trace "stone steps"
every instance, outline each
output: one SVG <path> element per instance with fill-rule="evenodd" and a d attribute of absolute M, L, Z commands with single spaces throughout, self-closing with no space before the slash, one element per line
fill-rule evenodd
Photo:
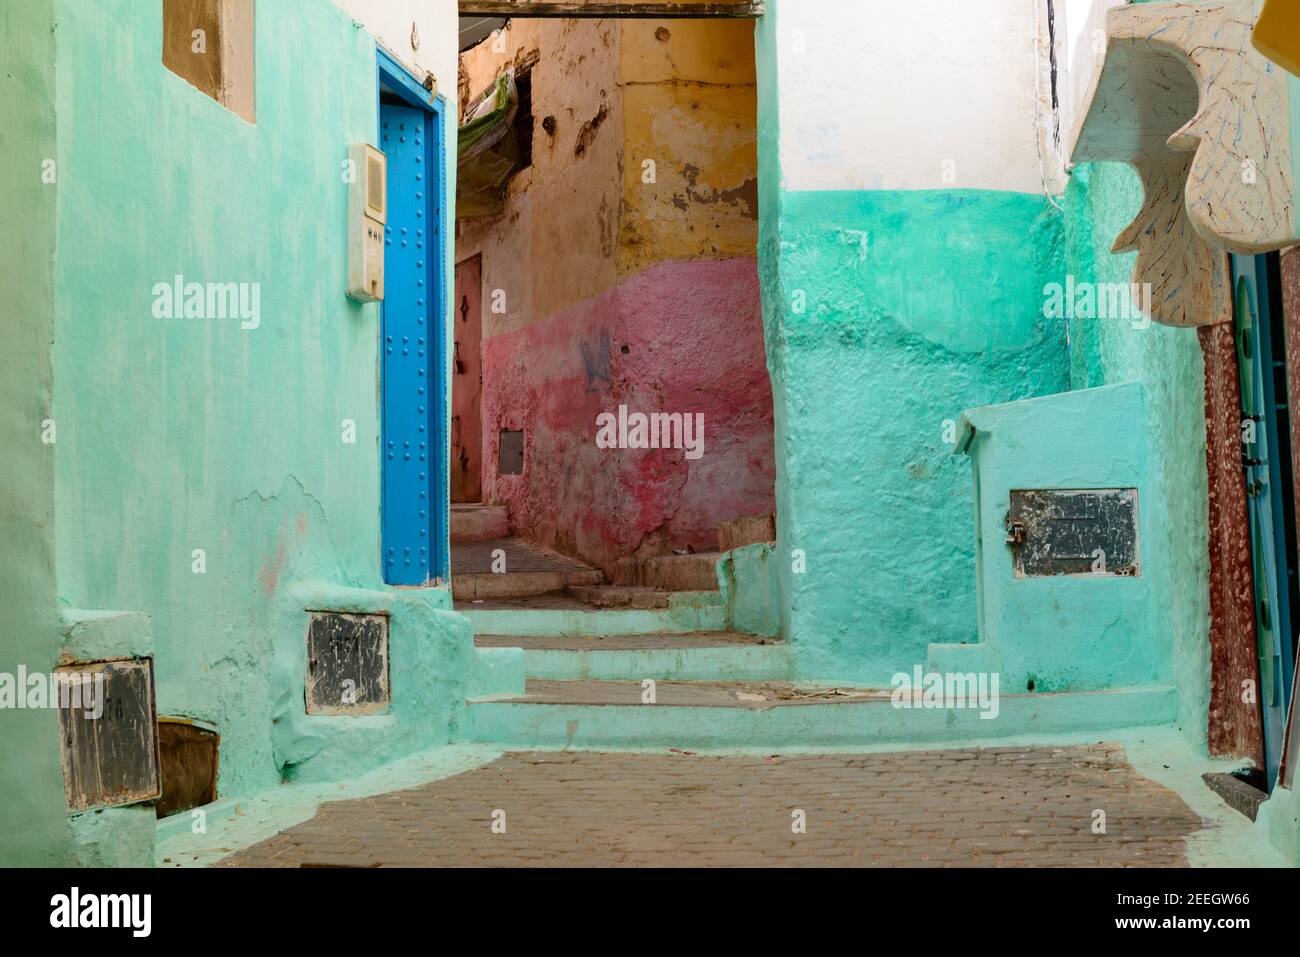
<path fill-rule="evenodd" d="M 649 610 L 666 608 L 670 607 L 670 596 L 668 592 L 646 586 L 590 585 L 566 587 L 566 594 L 592 609 L 615 608 L 623 608 Z"/>
<path fill-rule="evenodd" d="M 477 635 L 474 641 L 479 648 L 522 648 L 524 655 L 524 670 L 528 678 L 562 680 L 591 679 L 640 682 L 648 678 L 657 681 L 770 681 L 786 679 L 792 672 L 791 648 L 781 641 L 733 632 L 699 632 L 687 634 L 662 634 L 594 636 L 525 636 Z"/>
<path fill-rule="evenodd" d="M 558 592 L 570 586 L 587 586 L 604 584 L 603 573 L 571 558 L 522 540 L 509 538 L 479 540 L 453 544 L 451 550 L 452 591 L 454 600 L 463 601 L 520 598 Z"/>
<path fill-rule="evenodd" d="M 509 534 L 508 509 L 503 505 L 461 504 L 452 504 L 450 508 L 450 540 L 452 544 L 508 538 Z"/>
<path fill-rule="evenodd" d="M 684 555 L 670 555 L 639 559 L 625 558 L 616 563 L 612 576 L 614 585 L 640 587 L 672 592 L 715 591 L 720 589 L 716 567 L 718 562 L 724 555 L 720 552 L 703 552 Z"/>
<path fill-rule="evenodd" d="M 1103 692 L 1002 695 L 996 718 L 984 719 L 977 708 L 894 708 L 888 689 L 843 689 L 838 695 L 778 682 L 694 681 L 657 681 L 655 704 L 644 704 L 642 681 L 528 679 L 523 696 L 468 701 L 462 732 L 466 740 L 510 748 L 679 748 L 685 750 L 750 748 L 911 746 L 929 744 L 965 744 L 1038 735 L 1055 737 L 1167 725 L 1177 720 L 1177 690 L 1168 686 L 1151 686 Z"/>
<path fill-rule="evenodd" d="M 558 636 L 587 636 L 682 634 L 725 631 L 727 627 L 727 607 L 720 592 L 695 592 L 670 594 L 667 607 L 594 609 L 570 595 L 540 595 L 536 600 L 522 599 L 518 601 L 460 600 L 453 577 L 453 593 L 457 599 L 456 610 L 470 619 L 475 635 Z"/>

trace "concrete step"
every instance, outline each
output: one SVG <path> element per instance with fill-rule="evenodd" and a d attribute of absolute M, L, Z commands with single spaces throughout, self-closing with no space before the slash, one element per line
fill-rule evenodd
<path fill-rule="evenodd" d="M 479 573 L 460 575 L 453 574 L 452 583 L 453 598 L 459 601 L 472 601 L 480 599 L 522 598 L 553 593 L 577 584 L 590 585 L 603 581 L 603 575 L 597 570 L 563 572 L 555 571 L 521 572 L 496 574 L 492 573 Z"/>
<path fill-rule="evenodd" d="M 793 661 L 789 646 L 777 640 L 732 632 L 705 632 L 690 634 L 613 635 L 592 637 L 476 635 L 475 642 L 479 648 L 523 648 L 525 674 L 531 678 L 562 680 L 587 679 L 640 682 L 648 678 L 657 681 L 776 681 L 790 677 Z"/>
<path fill-rule="evenodd" d="M 452 504 L 450 510 L 450 543 L 474 542 L 508 538 L 509 533 L 508 511 L 505 505 Z"/>
<path fill-rule="evenodd" d="M 625 558 L 616 563 L 613 573 L 613 584 L 623 586 L 639 586 L 665 591 L 716 591 L 720 589 L 716 568 L 717 563 L 722 557 L 722 552 L 707 552 L 684 555 L 670 555 L 639 559 Z"/>
<path fill-rule="evenodd" d="M 466 601 L 526 597 L 561 591 L 568 586 L 595 585 L 604 583 L 603 573 L 571 558 L 522 540 L 510 538 L 457 543 L 451 547 L 452 594 L 455 599 Z"/>
<path fill-rule="evenodd" d="M 455 592 L 455 579 L 453 575 L 453 592 L 457 600 L 456 609 L 470 620 L 475 634 L 533 636 L 581 636 L 683 634 L 695 632 L 718 632 L 726 629 L 727 609 L 720 592 L 672 593 L 665 608 L 643 609 L 626 608 L 594 609 L 569 595 L 540 595 L 535 599 L 464 601 Z"/>
<path fill-rule="evenodd" d="M 597 585 L 599 586 L 571 586 L 565 589 L 567 594 L 591 609 L 612 608 L 649 609 L 669 608 L 670 603 L 669 592 L 643 586 Z"/>
<path fill-rule="evenodd" d="M 720 524 L 718 528 L 718 542 L 720 552 L 726 552 L 753 544 L 766 543 L 774 543 L 776 539 L 775 515 L 769 515 L 742 518 Z"/>
<path fill-rule="evenodd" d="M 995 718 L 982 718 L 980 708 L 895 708 L 888 689 L 840 689 L 835 693 L 780 683 L 694 682 L 657 682 L 654 704 L 642 703 L 645 690 L 640 681 L 563 680 L 529 679 L 523 697 L 468 701 L 464 739 L 511 748 L 680 748 L 686 750 L 749 748 L 913 746 L 931 744 L 966 744 L 1035 736 L 1039 741 L 1124 729 L 1174 725 L 1178 718 L 1176 689 L 1168 686 L 1150 686 L 1102 692 L 1002 695 Z"/>

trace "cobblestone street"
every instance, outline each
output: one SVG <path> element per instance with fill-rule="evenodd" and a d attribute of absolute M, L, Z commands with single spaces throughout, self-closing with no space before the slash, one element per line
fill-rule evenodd
<path fill-rule="evenodd" d="M 1184 866 L 1184 838 L 1203 823 L 1175 793 L 1137 774 L 1116 745 L 1065 748 L 1002 748 L 882 754 L 717 757 L 677 753 L 659 754 L 551 752 L 512 753 L 473 771 L 377 797 L 323 804 L 315 817 L 226 859 L 221 866 L 326 867 L 423 866 L 1126 866 Z M 1106 832 L 1093 833 L 1102 811 Z"/>

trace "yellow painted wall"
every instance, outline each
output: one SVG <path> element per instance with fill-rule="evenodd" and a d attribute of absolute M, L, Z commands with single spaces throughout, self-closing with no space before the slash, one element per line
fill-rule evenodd
<path fill-rule="evenodd" d="M 664 260 L 730 257 L 755 254 L 757 243 L 757 112 L 753 22 L 723 20 L 667 21 L 629 20 L 622 23 L 621 38 L 624 121 L 623 211 L 620 228 L 619 273 L 622 277 Z M 654 161 L 654 182 L 648 183 L 646 161 Z"/>
<path fill-rule="evenodd" d="M 720 20 L 574 20 L 517 18 L 510 21 L 500 45 L 490 39 L 461 55 L 460 103 L 484 90 L 506 67 L 537 57 L 533 72 L 533 165 L 512 180 L 503 216 L 457 223 L 456 260 L 483 254 L 485 337 L 517 329 L 610 290 L 622 279 L 660 261 L 754 255 L 757 247 L 757 115 L 753 22 Z M 505 291 L 507 314 L 491 314 L 491 291 Z M 654 182 L 645 182 L 645 160 L 654 160 Z M 547 134 L 541 125 L 547 116 L 555 117 L 555 133 Z M 592 129 L 603 108 L 605 118 Z"/>

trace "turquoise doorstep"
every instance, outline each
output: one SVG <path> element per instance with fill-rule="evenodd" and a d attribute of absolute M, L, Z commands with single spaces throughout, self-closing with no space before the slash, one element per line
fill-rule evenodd
<path fill-rule="evenodd" d="M 860 747 L 1002 740 L 1034 735 L 1100 731 L 1167 725 L 1177 718 L 1178 696 L 1173 687 L 1157 686 L 1098 692 L 1003 696 L 997 720 L 982 720 L 977 709 L 897 709 L 885 698 L 840 703 L 775 705 L 767 708 L 715 706 L 544 704 L 516 700 L 469 702 L 463 731 L 465 740 L 515 747 L 739 749 L 754 747 L 787 748 Z"/>
<path fill-rule="evenodd" d="M 727 628 L 727 608 L 722 593 L 702 592 L 675 595 L 670 608 L 647 610 L 490 610 L 463 609 L 461 613 L 470 621 L 475 634 L 485 635 L 548 636 L 576 636 L 678 634 L 705 631 L 721 631 Z"/>
<path fill-rule="evenodd" d="M 793 657 L 791 647 L 782 643 L 755 646 L 658 649 L 639 651 L 612 651 L 595 649 L 582 651 L 554 650 L 525 650 L 524 668 L 528 677 L 557 680 L 625 680 L 649 678 L 660 681 L 765 681 L 788 680 L 792 675 Z"/>

